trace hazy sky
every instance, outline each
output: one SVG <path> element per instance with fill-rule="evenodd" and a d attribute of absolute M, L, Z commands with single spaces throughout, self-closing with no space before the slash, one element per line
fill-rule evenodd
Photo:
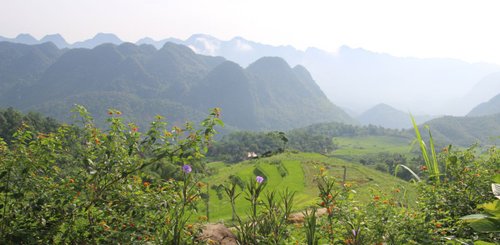
<path fill-rule="evenodd" d="M 433 57 L 444 57 L 457 58 L 472 62 L 483 61 L 500 64 L 500 1 L 492 0 L 418 0 L 414 1 L 398 0 L 367 0 L 363 1 L 349 0 L 338 1 L 330 0 L 310 0 L 306 1 L 284 0 L 89 0 L 0 0 L 0 36 L 13 37 L 20 33 L 30 33 L 39 39 L 46 34 L 60 33 L 71 43 L 92 37 L 98 32 L 108 32 L 117 34 L 121 39 L 134 42 L 143 37 L 148 36 L 157 39 L 172 37 L 184 39 L 195 33 L 205 33 L 224 40 L 239 36 L 251 40 L 274 45 L 292 45 L 300 49 L 315 47 L 334 52 L 340 45 L 363 48 L 374 51 L 389 53 L 398 56 Z"/>

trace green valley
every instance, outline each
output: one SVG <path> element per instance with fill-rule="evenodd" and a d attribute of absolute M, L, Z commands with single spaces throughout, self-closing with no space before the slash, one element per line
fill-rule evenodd
<path fill-rule="evenodd" d="M 365 155 L 376 154 L 384 152 L 391 153 L 398 153 L 403 154 L 407 153 L 411 151 L 411 147 L 412 139 L 408 137 L 402 136 L 356 136 L 352 137 L 337 137 L 333 138 L 334 145 L 338 148 L 332 153 L 333 156 L 346 158 L 356 156 Z"/>
<path fill-rule="evenodd" d="M 308 207 L 316 205 L 321 202 L 318 196 L 319 192 L 316 186 L 315 180 L 320 173 L 320 169 L 324 168 L 327 174 L 334 177 L 338 182 L 340 186 L 343 182 L 344 168 L 346 169 L 346 176 L 345 183 L 352 185 L 354 200 L 365 203 L 382 190 L 388 194 L 398 188 L 407 191 L 408 198 L 415 199 L 416 190 L 410 183 L 389 175 L 361 165 L 353 163 L 337 158 L 328 157 L 315 153 L 287 152 L 267 158 L 249 160 L 234 164 L 225 164 L 221 162 L 208 163 L 207 167 L 214 169 L 216 174 L 203 180 L 212 187 L 224 184 L 228 184 L 230 180 L 229 176 L 236 176 L 245 182 L 256 177 L 257 173 L 262 173 L 267 183 L 267 190 L 272 191 L 281 191 L 287 188 L 291 191 L 296 191 L 294 211 L 298 212 Z M 219 195 L 223 198 L 218 198 L 217 190 L 210 188 L 210 220 L 214 222 L 222 220 L 228 221 L 231 217 L 229 200 L 222 191 Z M 244 215 L 249 209 L 243 194 L 236 202 L 238 213 Z M 285 174 L 280 172 L 280 168 L 285 168 Z M 200 212 L 206 212 L 204 206 Z"/>

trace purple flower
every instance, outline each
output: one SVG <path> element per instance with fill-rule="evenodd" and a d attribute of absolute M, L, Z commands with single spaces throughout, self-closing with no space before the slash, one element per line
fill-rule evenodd
<path fill-rule="evenodd" d="M 265 179 L 261 176 L 257 176 L 256 179 L 256 180 L 260 185 L 264 180 Z"/>
<path fill-rule="evenodd" d="M 189 165 L 183 165 L 183 167 L 182 168 L 184 172 L 188 174 L 192 171 L 192 167 Z"/>
<path fill-rule="evenodd" d="M 355 231 L 353 228 L 352 232 L 354 236 L 355 239 L 359 234 L 360 228 L 358 227 Z"/>

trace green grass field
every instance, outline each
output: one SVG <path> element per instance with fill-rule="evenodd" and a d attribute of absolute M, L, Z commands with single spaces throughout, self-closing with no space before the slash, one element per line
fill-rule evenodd
<path fill-rule="evenodd" d="M 234 175 L 238 176 L 245 181 L 251 180 L 254 181 L 256 176 L 254 171 L 257 167 L 265 174 L 267 183 L 266 191 L 276 191 L 281 192 L 287 188 L 291 191 L 296 192 L 294 210 L 299 211 L 318 202 L 318 191 L 314 180 L 316 175 L 319 174 L 319 168 L 324 167 L 329 175 L 334 176 L 338 181 L 340 186 L 343 179 L 344 171 L 344 166 L 346 169 L 346 182 L 351 183 L 355 192 L 353 192 L 355 200 L 362 202 L 372 199 L 372 191 L 378 192 L 381 190 L 389 192 L 396 188 L 400 188 L 409 190 L 409 197 L 413 200 L 414 192 L 411 188 L 411 184 L 389 175 L 361 165 L 351 163 L 335 157 L 328 157 L 323 155 L 312 153 L 293 153 L 287 152 L 270 158 L 250 160 L 235 164 L 227 164 L 219 162 L 208 163 L 209 167 L 217 169 L 218 173 L 203 180 L 212 186 L 227 183 L 229 176 Z M 210 200 L 209 204 L 210 214 L 210 222 L 215 222 L 223 220 L 230 220 L 231 216 L 231 207 L 227 196 L 224 194 L 222 199 L 218 199 L 216 191 L 210 188 Z M 242 194 L 236 201 L 237 212 L 240 216 L 244 217 L 248 211 L 249 207 L 248 203 L 245 199 L 245 194 Z M 288 175 L 282 177 L 278 169 L 280 163 L 286 168 Z M 207 210 L 202 204 L 199 211 L 204 214 Z"/>
<path fill-rule="evenodd" d="M 372 154 L 376 154 L 381 152 L 398 153 L 406 153 L 410 152 L 410 148 L 412 140 L 405 137 L 397 136 L 357 136 L 355 137 L 334 137 L 333 142 L 340 148 L 333 152 L 333 156 L 354 156 Z"/>

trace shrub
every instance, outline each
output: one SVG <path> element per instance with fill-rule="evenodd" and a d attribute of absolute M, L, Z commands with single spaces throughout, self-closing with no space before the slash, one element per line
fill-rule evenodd
<path fill-rule="evenodd" d="M 13 136 L 12 144 L 8 147 L 0 138 L 0 199 L 3 203 L 0 207 L 0 240 L 6 243 L 21 244 L 31 244 L 74 243 L 78 244 L 117 243 L 132 243 L 138 241 L 154 241 L 158 243 L 179 244 L 192 240 L 193 229 L 186 224 L 193 211 L 200 192 L 196 184 L 197 172 L 190 166 L 199 164 L 208 143 L 215 132 L 214 126 L 223 123 L 218 119 L 219 111 L 214 109 L 209 117 L 202 122 L 201 129 L 195 129 L 192 123 L 187 123 L 182 127 L 167 128 L 167 124 L 159 116 L 143 134 L 134 124 L 124 125 L 119 111 L 109 110 L 108 130 L 101 130 L 94 125 L 92 118 L 83 107 L 79 106 L 75 109 L 80 115 L 82 125 L 79 131 L 67 125 L 60 126 L 56 132 L 48 134 L 34 134 L 29 127 L 22 127 Z M 157 174 L 148 170 L 154 165 L 171 166 L 177 170 L 169 179 L 162 178 Z"/>

